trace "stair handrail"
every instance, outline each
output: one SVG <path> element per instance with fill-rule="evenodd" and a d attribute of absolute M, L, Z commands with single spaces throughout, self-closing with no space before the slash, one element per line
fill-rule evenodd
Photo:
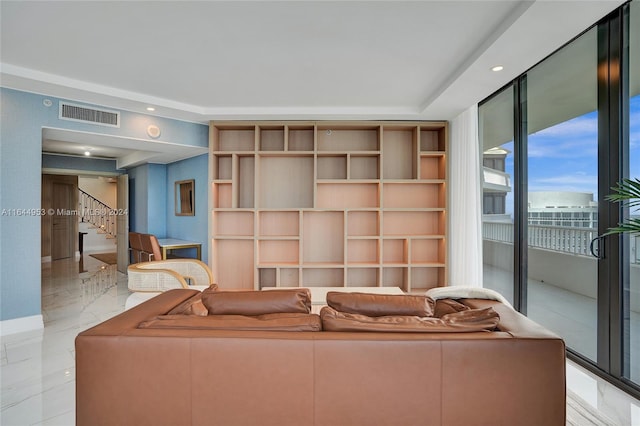
<path fill-rule="evenodd" d="M 82 222 L 91 224 L 97 227 L 107 234 L 114 237 L 116 236 L 116 220 L 117 210 L 83 190 L 78 187 L 79 193 L 78 201 L 79 205 L 79 215 Z"/>

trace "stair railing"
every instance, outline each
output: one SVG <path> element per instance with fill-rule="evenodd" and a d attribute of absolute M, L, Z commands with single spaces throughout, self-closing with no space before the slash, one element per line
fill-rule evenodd
<path fill-rule="evenodd" d="M 79 195 L 78 199 L 79 207 L 79 213 L 82 223 L 88 223 L 99 228 L 99 232 L 103 232 L 109 236 L 115 237 L 117 232 L 116 227 L 116 210 L 79 188 Z"/>

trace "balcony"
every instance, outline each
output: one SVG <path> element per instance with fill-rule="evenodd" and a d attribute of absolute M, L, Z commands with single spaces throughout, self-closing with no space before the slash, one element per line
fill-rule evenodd
<path fill-rule="evenodd" d="M 506 192 L 511 192 L 511 187 L 510 182 L 511 178 L 510 175 L 504 172 L 487 167 L 483 167 L 483 188 L 485 191 Z"/>
<path fill-rule="evenodd" d="M 596 229 L 529 225 L 528 232 L 528 316 L 563 337 L 569 347 L 591 359 L 596 361 L 597 303 L 597 261 L 589 252 L 589 244 L 597 234 Z M 484 221 L 483 228 L 484 287 L 494 289 L 513 301 L 513 223 Z M 630 238 L 630 340 L 631 380 L 640 382 L 640 263 L 637 246 L 640 250 L 640 237 Z"/>

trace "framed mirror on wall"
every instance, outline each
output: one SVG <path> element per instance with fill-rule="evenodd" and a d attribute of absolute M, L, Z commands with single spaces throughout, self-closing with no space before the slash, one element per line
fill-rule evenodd
<path fill-rule="evenodd" d="M 195 216 L 195 182 L 194 178 L 189 180 L 175 181 L 175 215 L 180 216 Z"/>

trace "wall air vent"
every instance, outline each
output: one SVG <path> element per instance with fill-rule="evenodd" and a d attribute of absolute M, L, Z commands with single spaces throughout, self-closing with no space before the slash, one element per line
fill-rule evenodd
<path fill-rule="evenodd" d="M 75 104 L 64 102 L 60 102 L 59 115 L 59 119 L 82 122 L 111 127 L 120 127 L 120 112 L 111 110 L 97 109 Z"/>

